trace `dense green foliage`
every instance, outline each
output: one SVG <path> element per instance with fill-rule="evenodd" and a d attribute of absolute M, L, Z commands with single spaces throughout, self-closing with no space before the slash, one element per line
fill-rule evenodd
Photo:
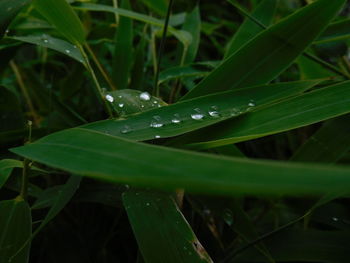
<path fill-rule="evenodd" d="M 196 1 L 172 0 L 0 0 L 0 263 L 55 262 L 142 262 L 153 263 L 174 262 L 292 262 L 341 263 L 348 262 L 348 245 L 350 241 L 350 212 L 349 208 L 350 178 L 350 54 L 349 50 L 350 26 L 349 5 L 346 0 L 249 0 Z"/>

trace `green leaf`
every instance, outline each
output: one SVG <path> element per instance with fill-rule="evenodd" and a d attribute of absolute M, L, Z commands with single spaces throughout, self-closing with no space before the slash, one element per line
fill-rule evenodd
<path fill-rule="evenodd" d="M 249 18 L 247 17 L 241 25 L 229 43 L 225 54 L 225 58 L 231 55 L 237 51 L 250 40 L 263 30 L 262 28 Z M 260 2 L 260 3 L 253 12 L 252 16 L 258 20 L 263 24 L 267 26 L 271 25 L 274 16 L 278 1 L 274 0 L 264 0 Z"/>
<path fill-rule="evenodd" d="M 301 79 L 325 78 L 333 77 L 336 75 L 335 74 L 327 70 L 326 69 L 316 62 L 304 56 L 300 56 L 297 60 L 301 76 Z"/>
<path fill-rule="evenodd" d="M 306 143 L 299 148 L 294 154 L 290 160 L 296 161 L 303 162 L 316 162 L 335 163 L 343 156 L 347 153 L 350 147 L 350 115 L 347 115 L 331 120 L 323 125 L 319 130 L 308 139 Z"/>
<path fill-rule="evenodd" d="M 83 64 L 84 64 L 84 59 L 79 49 L 74 45 L 73 45 L 66 41 L 44 34 L 40 36 L 12 36 L 7 38 L 12 39 L 24 42 L 29 43 L 54 50 L 55 50 L 70 57 Z"/>
<path fill-rule="evenodd" d="M 330 2 L 326 0 L 320 0 L 303 8 L 262 32 L 235 53 L 229 57 L 207 77 L 182 98 L 187 99 L 220 91 L 245 87 L 267 83 L 271 81 L 292 64 L 292 63 L 312 42 L 324 29 L 344 4 L 345 0 L 337 0 Z M 318 19 L 309 19 L 317 15 Z"/>
<path fill-rule="evenodd" d="M 341 21 L 330 24 L 327 28 L 322 34 L 314 43 L 314 44 L 318 44 L 331 42 L 345 40 L 349 38 L 350 36 L 350 28 L 349 30 L 350 24 L 350 19 L 346 19 Z"/>
<path fill-rule="evenodd" d="M 207 76 L 209 72 L 202 69 L 197 69 L 196 67 L 192 66 L 177 66 L 179 67 L 174 67 L 166 69 L 160 73 L 159 78 L 159 84 L 170 80 L 175 79 L 186 77 L 202 77 Z"/>
<path fill-rule="evenodd" d="M 117 28 L 116 41 L 113 59 L 113 71 L 112 76 L 115 83 L 118 89 L 127 89 L 130 74 L 130 70 L 132 61 L 133 39 L 133 28 L 132 19 L 125 17 L 121 17 Z M 121 7 L 127 9 L 131 8 L 129 0 L 123 0 L 121 3 Z"/>
<path fill-rule="evenodd" d="M 83 128 L 99 131 L 111 135 L 122 136 L 130 139 L 139 140 L 147 140 L 155 138 L 158 136 L 164 138 L 178 135 L 214 124 L 237 116 L 279 100 L 291 96 L 298 94 L 319 83 L 320 80 L 305 81 L 275 84 L 219 93 L 198 98 L 154 109 L 131 117 L 125 120 L 106 120 L 88 124 Z M 121 115 L 124 111 L 130 113 L 130 107 L 133 112 L 138 112 L 144 108 L 140 108 L 139 91 L 132 91 L 126 90 L 121 99 L 115 94 L 122 94 L 121 91 L 113 92 L 113 106 Z M 153 100 L 149 100 L 145 105 L 144 109 L 152 105 Z M 119 107 L 121 102 L 124 107 Z"/>
<path fill-rule="evenodd" d="M 13 200 L 3 201 L 0 202 L 0 254 L 1 262 L 8 263 L 6 262 L 17 263 L 25 263 L 29 262 L 29 258 L 30 244 L 28 243 L 25 248 L 14 257 L 12 258 L 22 246 L 26 240 L 30 238 L 31 234 L 31 224 L 32 226 L 30 209 L 28 205 L 25 201 L 18 199 Z"/>
<path fill-rule="evenodd" d="M 343 232 L 337 231 L 303 230 L 293 228 L 286 230 L 274 236 L 265 241 L 272 254 L 277 262 L 291 262 L 340 263 L 346 262 L 348 258 L 348 243 L 350 242 L 348 230 Z M 265 259 L 251 248 L 240 255 L 232 259 L 228 262 L 261 262 Z"/>
<path fill-rule="evenodd" d="M 350 82 L 345 82 L 340 84 L 334 85 L 311 92 L 274 104 L 259 111 L 249 113 L 236 119 L 227 121 L 214 126 L 210 127 L 206 131 L 200 130 L 189 135 L 187 140 L 194 143 L 189 146 L 199 148 L 216 147 L 222 145 L 245 141 L 293 129 L 329 119 L 350 112 Z"/>
<path fill-rule="evenodd" d="M 150 95 L 148 92 L 142 92 L 137 90 L 125 89 L 123 90 L 119 90 L 106 93 L 105 97 L 112 107 L 112 108 L 118 115 L 123 117 L 129 115 L 137 113 L 148 110 L 151 108 L 156 108 L 167 105 L 160 99 Z"/>
<path fill-rule="evenodd" d="M 186 15 L 186 19 L 182 28 L 185 31 L 189 32 L 192 36 L 192 40 L 189 46 L 185 48 L 184 52 L 184 56 L 182 59 L 182 63 L 184 64 L 188 64 L 194 61 L 196 57 L 200 42 L 201 21 L 200 14 L 199 6 L 197 5 L 192 11 Z"/>
<path fill-rule="evenodd" d="M 30 0 L 1 0 L 0 5 L 0 39 L 2 38 L 7 28 L 10 23 L 16 16 L 23 7 L 30 2 L 32 1 Z"/>
<path fill-rule="evenodd" d="M 326 193 L 330 191 L 348 191 L 350 184 L 350 168 L 344 167 L 309 165 L 281 162 L 250 160 L 239 158 L 228 158 L 211 155 L 179 150 L 139 143 L 108 135 L 95 131 L 79 128 L 75 128 L 52 134 L 31 144 L 11 149 L 15 153 L 38 162 L 76 174 L 115 183 L 123 183 L 143 187 L 151 187 L 164 190 L 172 190 L 182 188 L 192 192 L 221 195 L 262 194 L 312 195 Z"/>
<path fill-rule="evenodd" d="M 4 160 L 0 160 L 0 189 L 1 189 L 3 185 L 4 185 L 11 174 L 13 169 L 16 168 L 20 168 L 23 166 L 21 162 L 17 160 L 11 159 L 2 159 Z"/>
<path fill-rule="evenodd" d="M 136 191 L 128 191 L 123 194 L 123 202 L 140 249 L 146 263 L 179 262 L 212 262 L 209 256 L 206 252 L 193 232 L 190 226 L 176 204 L 172 197 L 166 194 L 144 191 Z M 147 220 L 140 220 L 140 218 L 147 218 Z"/>
<path fill-rule="evenodd" d="M 57 28 L 56 29 L 70 41 L 75 44 L 85 44 L 85 34 L 83 26 L 77 15 L 71 7 L 66 0 L 34 0 L 33 3 L 34 7 L 39 11 L 41 15 L 45 17 L 47 21 Z"/>
<path fill-rule="evenodd" d="M 152 25 L 158 26 L 162 28 L 164 27 L 164 22 L 161 20 L 142 14 L 128 10 L 120 8 L 115 8 L 110 6 L 98 4 L 88 3 L 77 3 L 73 6 L 78 9 L 92 11 L 107 12 L 111 12 L 123 16 Z M 178 30 L 173 27 L 169 26 L 167 31 L 172 34 L 177 38 L 185 45 L 189 45 L 192 39 L 190 34 L 186 31 Z"/>
<path fill-rule="evenodd" d="M 167 0 L 142 0 L 142 2 L 146 5 L 153 11 L 154 11 L 160 15 L 164 16 L 166 15 L 167 7 Z"/>

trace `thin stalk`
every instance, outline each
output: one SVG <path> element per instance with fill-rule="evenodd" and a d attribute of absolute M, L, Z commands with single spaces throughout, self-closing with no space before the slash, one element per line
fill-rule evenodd
<path fill-rule="evenodd" d="M 22 178 L 20 194 L 20 198 L 24 199 L 22 200 L 27 200 L 28 194 L 29 176 L 29 172 L 30 168 L 29 166 L 30 162 L 29 159 L 24 159 L 23 161 Z M 29 132 L 27 144 L 31 142 L 32 132 L 32 121 L 28 121 L 28 124 Z"/>
<path fill-rule="evenodd" d="M 181 80 L 181 78 L 177 79 L 171 92 L 169 99 L 169 103 L 170 103 L 174 102 L 176 98 L 177 98 L 181 91 L 182 86 L 180 82 Z M 188 50 L 188 44 L 184 45 L 184 48 L 181 59 L 180 64 L 179 66 L 183 66 L 185 61 Z"/>
<path fill-rule="evenodd" d="M 116 11 L 115 14 L 115 18 L 116 26 L 120 25 L 119 24 L 119 15 Z M 113 2 L 113 6 L 114 8 L 118 8 L 118 4 L 117 0 L 112 0 Z"/>
<path fill-rule="evenodd" d="M 117 89 L 111 79 L 107 72 L 103 66 L 99 61 L 94 52 L 88 44 L 85 45 L 85 46 L 91 57 L 97 67 L 108 84 L 110 86 L 111 90 L 115 90 Z"/>
<path fill-rule="evenodd" d="M 96 89 L 99 101 L 102 101 L 106 111 L 111 119 L 113 116 L 113 115 L 110 107 L 106 100 L 105 100 L 103 96 L 103 92 L 101 87 L 99 83 L 95 73 L 89 61 L 89 59 L 81 45 L 78 45 L 79 48 L 85 61 L 85 63 L 86 67 L 90 74 L 94 82 Z"/>
<path fill-rule="evenodd" d="M 36 112 L 34 108 L 33 104 L 28 92 L 21 75 L 20 72 L 20 71 L 16 64 L 12 59 L 10 62 L 10 66 L 16 77 L 17 82 L 23 94 L 28 106 L 29 110 L 31 113 L 31 115 L 36 126 L 39 126 L 39 116 Z"/>
<path fill-rule="evenodd" d="M 342 76 L 348 79 L 350 79 L 350 75 L 346 73 L 341 71 L 341 70 L 329 63 L 321 59 L 306 51 L 305 51 L 301 54 L 304 56 L 310 59 L 333 72 Z M 228 0 L 230 4 L 231 4 L 238 10 L 242 13 L 242 15 L 247 17 L 262 28 L 263 29 L 267 29 L 267 26 L 260 22 L 260 21 L 250 14 L 236 3 L 232 0 Z"/>
<path fill-rule="evenodd" d="M 164 49 L 165 41 L 167 33 L 168 26 L 171 12 L 173 3 L 173 0 L 170 0 L 168 6 L 166 17 L 163 29 L 162 38 L 160 44 L 160 46 L 158 52 L 158 58 L 156 71 L 154 83 L 154 92 L 153 92 L 158 98 L 160 93 L 159 88 L 158 80 L 159 80 L 160 67 L 162 56 Z"/>

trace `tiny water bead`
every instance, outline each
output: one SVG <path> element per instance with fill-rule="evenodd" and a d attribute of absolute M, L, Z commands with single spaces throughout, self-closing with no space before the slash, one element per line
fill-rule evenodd
<path fill-rule="evenodd" d="M 155 128 L 159 128 L 164 126 L 164 125 L 161 120 L 161 117 L 159 116 L 154 116 L 153 119 L 150 124 L 150 127 Z"/>
<path fill-rule="evenodd" d="M 108 95 L 105 96 L 106 100 L 112 103 L 114 100 L 113 96 L 112 96 L 108 94 Z"/>
<path fill-rule="evenodd" d="M 120 103 L 117 105 L 121 108 L 123 108 L 124 107 L 124 103 Z"/>
<path fill-rule="evenodd" d="M 332 220 L 336 222 L 339 221 L 339 218 L 335 217 L 332 217 Z"/>
<path fill-rule="evenodd" d="M 250 100 L 248 104 L 249 107 L 255 107 L 256 105 L 256 104 L 254 100 Z"/>
<path fill-rule="evenodd" d="M 204 115 L 199 108 L 194 109 L 194 111 L 196 112 L 191 114 L 191 118 L 194 120 L 202 120 L 204 117 Z"/>
<path fill-rule="evenodd" d="M 155 135 L 155 139 L 158 139 L 162 137 L 159 135 Z"/>
<path fill-rule="evenodd" d="M 230 115 L 230 116 L 235 117 L 233 116 L 237 116 L 242 113 L 241 112 L 238 108 L 233 108 L 232 110 L 231 108 Z"/>
<path fill-rule="evenodd" d="M 68 54 L 72 53 L 71 52 L 71 51 L 67 49 L 64 51 Z"/>
<path fill-rule="evenodd" d="M 181 122 L 180 117 L 180 115 L 178 114 L 174 114 L 173 118 L 172 118 L 171 122 L 175 124 L 179 124 Z"/>
<path fill-rule="evenodd" d="M 147 92 L 142 92 L 139 96 L 140 99 L 144 101 L 149 101 L 151 98 L 150 94 Z"/>
<path fill-rule="evenodd" d="M 211 106 L 208 113 L 209 113 L 210 116 L 216 118 L 220 117 L 220 113 L 218 111 L 218 107 L 216 106 Z"/>
<path fill-rule="evenodd" d="M 131 126 L 125 125 L 121 130 L 120 132 L 123 134 L 126 134 L 131 132 L 133 130 L 129 127 Z"/>

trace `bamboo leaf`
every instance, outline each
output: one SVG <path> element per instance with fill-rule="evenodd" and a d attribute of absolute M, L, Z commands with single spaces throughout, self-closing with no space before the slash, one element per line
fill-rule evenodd
<path fill-rule="evenodd" d="M 0 256 L 1 262 L 8 263 L 6 262 L 19 263 L 25 263 L 29 262 L 29 256 L 30 244 L 28 243 L 24 249 L 15 256 L 14 256 L 17 252 L 31 235 L 31 216 L 30 209 L 28 205 L 25 201 L 18 199 L 13 200 L 3 201 L 0 202 Z"/>
<path fill-rule="evenodd" d="M 8 26 L 24 6 L 31 2 L 31 0 L 2 0 L 0 3 L 0 39 L 2 38 Z"/>
<path fill-rule="evenodd" d="M 108 120 L 87 124 L 84 128 L 103 132 L 110 135 L 121 136 L 131 139 L 138 140 L 147 140 L 160 137 L 164 138 L 178 135 L 217 123 L 243 114 L 247 112 L 288 97 L 298 94 L 319 83 L 320 80 L 305 81 L 275 84 L 255 87 L 239 90 L 220 93 L 206 96 L 147 111 L 141 114 L 135 115 L 125 120 Z M 126 112 L 137 112 L 150 106 L 159 105 L 159 100 L 156 104 L 151 98 L 147 101 L 140 101 L 140 91 L 129 92 L 127 89 L 124 94 L 119 91 L 109 93 L 112 98 L 106 96 L 112 103 L 114 108 L 119 111 L 118 113 L 125 115 Z M 121 102 L 124 107 L 119 107 Z M 144 104 L 144 108 L 139 107 Z"/>
<path fill-rule="evenodd" d="M 11 151 L 27 158 L 76 174 L 115 183 L 123 183 L 141 187 L 151 187 L 164 190 L 171 190 L 183 188 L 191 192 L 221 195 L 260 194 L 274 195 L 278 194 L 299 195 L 314 195 L 326 193 L 330 191 L 348 191 L 350 184 L 350 169 L 346 167 L 338 167 L 332 166 L 292 164 L 281 162 L 250 160 L 239 158 L 228 158 L 144 144 L 131 141 L 82 128 L 74 128 L 50 135 L 34 143 L 11 149 Z"/>
<path fill-rule="evenodd" d="M 49 23 L 56 27 L 56 29 L 70 41 L 75 44 L 85 44 L 85 34 L 83 26 L 77 15 L 71 7 L 66 0 L 34 0 L 33 3 L 34 7 L 44 16 Z"/>
<path fill-rule="evenodd" d="M 17 160 L 11 159 L 2 159 L 4 160 L 0 160 L 0 189 L 1 189 L 3 185 L 4 185 L 11 174 L 13 169 L 16 168 L 20 168 L 23 166 L 21 162 Z"/>
<path fill-rule="evenodd" d="M 350 91 L 350 82 L 343 83 L 331 86 L 301 95 L 270 106 L 258 111 L 247 114 L 235 120 L 230 120 L 208 128 L 209 130 L 200 130 L 191 134 L 187 138 L 188 142 L 193 142 L 189 147 L 200 148 L 205 148 L 216 147 L 222 145 L 245 141 L 293 129 L 329 119 L 341 115 L 343 115 L 350 112 L 350 101 L 349 97 Z"/>
<path fill-rule="evenodd" d="M 132 190 L 134 191 L 128 191 L 123 194 L 123 202 L 125 207 L 131 224 L 143 256 L 145 262 L 156 263 L 167 262 L 171 263 L 184 262 L 212 262 L 209 256 L 206 252 L 193 232 L 190 226 L 183 215 L 180 211 L 172 197 L 166 194 L 144 191 Z M 140 220 L 141 217 L 149 220 Z"/>
<path fill-rule="evenodd" d="M 263 84 L 270 82 L 288 67 L 312 42 L 324 29 L 344 4 L 345 0 L 338 0 L 330 2 L 326 0 L 320 0 L 303 8 L 262 32 L 235 53 L 229 57 L 207 77 L 181 99 L 189 99 L 197 96 L 209 94 L 215 92 Z M 317 17 L 319 19 L 310 19 L 310 17 Z"/>

